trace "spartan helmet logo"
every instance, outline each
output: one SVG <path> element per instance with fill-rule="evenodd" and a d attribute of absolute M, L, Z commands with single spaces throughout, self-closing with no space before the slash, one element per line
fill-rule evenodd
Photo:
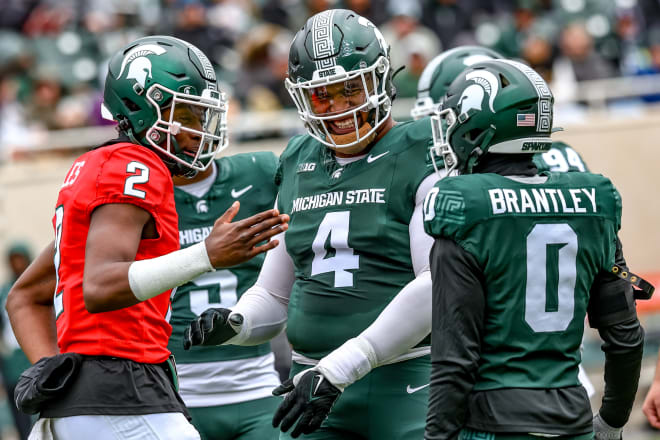
<path fill-rule="evenodd" d="M 133 79 L 144 88 L 147 77 L 152 78 L 151 69 L 152 67 L 151 62 L 145 55 L 161 55 L 167 51 L 164 48 L 155 44 L 146 44 L 137 46 L 129 51 L 124 57 L 118 77 L 120 79 L 127 65 L 128 66 L 127 79 Z"/>
<path fill-rule="evenodd" d="M 384 50 L 386 54 L 389 52 L 389 44 L 388 44 L 380 31 L 371 21 L 364 17 L 358 15 L 358 23 L 365 27 L 369 27 L 373 28 L 376 37 L 380 45 Z"/>
<path fill-rule="evenodd" d="M 494 74 L 488 71 L 482 70 L 475 70 L 466 74 L 466 80 L 471 80 L 475 82 L 464 89 L 459 101 L 460 109 L 459 120 L 463 118 L 467 118 L 469 110 L 475 109 L 481 112 L 484 94 L 489 94 L 488 104 L 491 112 L 495 113 L 493 103 L 498 91 L 498 81 Z"/>

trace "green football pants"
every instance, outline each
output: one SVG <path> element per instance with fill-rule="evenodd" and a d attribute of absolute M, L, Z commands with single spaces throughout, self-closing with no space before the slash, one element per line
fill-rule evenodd
<path fill-rule="evenodd" d="M 278 430 L 272 427 L 272 417 L 281 400 L 277 397 L 269 397 L 261 399 L 233 404 L 210 407 L 187 408 L 192 418 L 192 423 L 200 433 L 202 440 L 274 440 L 278 438 Z"/>
<path fill-rule="evenodd" d="M 429 395 L 430 356 L 423 357 L 376 368 L 363 378 L 346 389 L 337 400 L 328 418 L 317 431 L 307 435 L 302 435 L 300 439 L 327 440 L 418 440 L 423 439 Z M 291 377 L 309 366 L 294 363 L 292 367 Z M 288 433 L 281 433 L 280 440 L 292 439 Z"/>

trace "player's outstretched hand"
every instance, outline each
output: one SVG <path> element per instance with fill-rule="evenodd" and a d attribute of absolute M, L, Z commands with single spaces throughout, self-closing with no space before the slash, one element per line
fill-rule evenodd
<path fill-rule="evenodd" d="M 265 211 L 239 221 L 232 222 L 239 210 L 239 202 L 235 202 L 221 217 L 217 219 L 210 234 L 205 240 L 206 247 L 210 262 L 216 268 L 230 267 L 246 261 L 263 252 L 270 250 L 278 245 L 278 241 L 270 238 L 288 229 L 289 216 L 285 214 L 280 215 L 276 209 Z"/>
<path fill-rule="evenodd" d="M 199 316 L 191 322 L 184 332 L 184 349 L 187 350 L 192 346 L 197 345 L 204 345 L 209 346 L 216 345 L 220 345 L 238 334 L 243 323 L 243 316 L 237 313 L 230 316 L 232 312 L 230 309 L 222 308 L 210 308 L 205 311 Z"/>
<path fill-rule="evenodd" d="M 651 425 L 656 428 L 660 428 L 660 381 L 656 381 L 654 380 L 645 398 L 642 409 L 646 417 Z"/>
<path fill-rule="evenodd" d="M 296 438 L 302 434 L 308 434 L 319 428 L 330 412 L 341 391 L 336 387 L 319 372 L 313 369 L 306 369 L 273 390 L 273 394 L 277 396 L 287 394 L 275 413 L 272 422 L 274 427 L 280 426 L 281 432 L 286 432 L 298 420 L 297 425 L 291 433 L 292 438 Z"/>

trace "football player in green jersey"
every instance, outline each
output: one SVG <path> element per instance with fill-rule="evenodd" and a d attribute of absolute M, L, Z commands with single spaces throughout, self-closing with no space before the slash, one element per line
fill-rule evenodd
<path fill-rule="evenodd" d="M 292 217 L 280 252 L 268 254 L 256 284 L 245 293 L 233 309 L 212 308 L 190 324 L 185 337 L 185 345 L 252 344 L 268 340 L 285 326 L 294 351 L 292 378 L 274 392 L 287 395 L 272 421 L 284 431 L 280 438 L 285 439 L 305 434 L 309 439 L 419 439 L 423 434 L 428 396 L 429 358 L 430 304 L 431 290 L 428 257 L 433 240 L 423 231 L 423 197 L 437 180 L 429 154 L 432 138 L 429 119 L 396 124 L 389 113 L 394 96 L 388 46 L 375 25 L 350 10 L 329 10 L 311 17 L 295 37 L 290 49 L 288 87 L 309 134 L 292 138 L 280 159 L 278 207 Z"/>
<path fill-rule="evenodd" d="M 417 98 L 411 112 L 412 119 L 419 119 L 432 114 L 442 108 L 442 100 L 451 83 L 461 72 L 477 62 L 493 59 L 503 59 L 500 54 L 488 48 L 477 46 L 461 46 L 445 51 L 431 60 L 422 73 L 418 85 Z M 563 142 L 559 141 L 553 141 L 552 149 L 534 155 L 534 162 L 539 172 L 548 171 L 556 171 L 560 172 L 575 171 L 585 172 L 589 171 L 580 155 L 572 148 Z"/>
<path fill-rule="evenodd" d="M 168 349 L 176 356 L 179 378 L 179 391 L 203 440 L 265 440 L 278 438 L 278 432 L 269 422 L 280 400 L 270 393 L 280 382 L 274 367 L 274 356 L 268 343 L 247 347 L 230 346 L 196 347 L 184 352 L 181 342 L 184 330 L 192 319 L 210 307 L 233 307 L 238 298 L 255 282 L 265 255 L 260 255 L 240 265 L 207 273 L 179 287 L 173 292 L 170 322 L 173 329 Z M 276 155 L 269 152 L 235 154 L 214 160 L 209 167 L 192 178 L 174 177 L 174 195 L 179 221 L 179 236 L 181 248 L 186 248 L 204 240 L 218 217 L 237 199 L 242 204 L 237 219 L 273 208 L 277 191 L 274 178 L 278 163 Z"/>
<path fill-rule="evenodd" d="M 617 237 L 622 207 L 618 192 L 606 177 L 587 173 L 537 173 L 532 153 L 550 149 L 554 98 L 543 79 L 529 67 L 507 59 L 478 62 L 460 74 L 447 90 L 442 110 L 431 118 L 434 125 L 434 154 L 441 157 L 448 172 L 457 171 L 461 174 L 441 180 L 429 193 L 425 202 L 425 229 L 436 239 L 430 256 L 433 282 L 432 369 L 426 439 L 516 439 L 555 435 L 565 439 L 618 439 L 629 416 L 637 388 L 642 356 L 643 332 L 636 315 L 633 290 L 628 282 L 614 275 L 613 267 L 625 267 Z M 604 339 L 605 365 L 605 390 L 601 408 L 593 418 L 588 397 L 577 376 L 585 315 Z"/>

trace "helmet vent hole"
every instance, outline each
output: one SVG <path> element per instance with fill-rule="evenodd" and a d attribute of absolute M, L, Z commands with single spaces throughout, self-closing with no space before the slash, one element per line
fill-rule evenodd
<path fill-rule="evenodd" d="M 483 130 L 479 128 L 476 128 L 469 131 L 464 134 L 464 138 L 470 142 L 473 142 L 482 134 Z"/>
<path fill-rule="evenodd" d="M 509 80 L 500 73 L 499 75 L 501 84 L 502 89 L 503 88 L 505 88 L 510 85 L 510 84 Z"/>
<path fill-rule="evenodd" d="M 140 111 L 141 109 L 138 105 L 129 99 L 127 98 L 122 98 L 122 101 L 127 108 L 132 112 Z"/>
<path fill-rule="evenodd" d="M 179 79 L 186 77 L 186 74 L 184 73 L 180 73 L 170 72 L 168 71 L 167 73 L 172 76 Z"/>
<path fill-rule="evenodd" d="M 518 108 L 519 111 L 533 111 L 534 109 L 534 105 L 531 104 L 526 106 Z"/>

